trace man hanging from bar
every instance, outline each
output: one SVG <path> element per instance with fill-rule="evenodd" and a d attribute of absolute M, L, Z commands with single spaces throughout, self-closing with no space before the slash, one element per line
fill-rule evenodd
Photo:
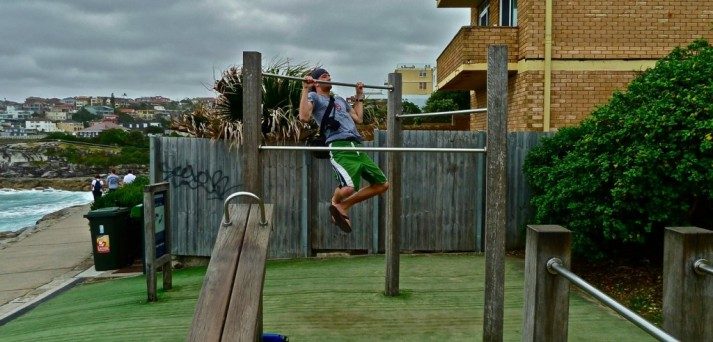
<path fill-rule="evenodd" d="M 331 96 L 335 97 L 332 110 L 333 120 L 325 124 L 326 143 L 331 147 L 360 147 L 363 139 L 357 130 L 356 123 L 361 123 L 363 119 L 364 83 L 356 82 L 356 92 L 354 108 L 341 97 L 330 93 L 332 85 L 328 83 L 319 83 L 314 80 L 330 82 L 332 77 L 325 69 L 317 68 L 304 78 L 299 111 L 299 117 L 302 122 L 309 122 L 313 115 L 317 123 L 321 124 L 324 115 L 329 106 Z M 351 232 L 351 222 L 348 215 L 349 210 L 353 205 L 385 192 L 388 188 L 388 183 L 385 175 L 366 153 L 357 151 L 330 151 L 330 161 L 339 184 L 334 192 L 329 209 L 333 222 L 344 232 Z M 361 178 L 366 180 L 371 184 L 359 190 Z"/>

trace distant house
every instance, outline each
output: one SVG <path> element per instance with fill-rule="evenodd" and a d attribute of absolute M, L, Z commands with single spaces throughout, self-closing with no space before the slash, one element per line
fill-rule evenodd
<path fill-rule="evenodd" d="M 73 121 L 62 121 L 64 122 L 60 122 L 56 123 L 57 127 L 62 131 L 66 133 L 76 135 L 76 133 L 84 129 L 84 127 L 82 123 Z"/>
<path fill-rule="evenodd" d="M 25 128 L 28 130 L 35 130 L 38 132 L 43 132 L 47 133 L 60 131 L 56 124 L 50 121 L 42 120 L 27 120 L 25 123 Z"/>
<path fill-rule="evenodd" d="M 33 113 L 34 112 L 32 112 L 28 110 L 17 110 L 15 106 L 8 106 L 5 112 L 4 113 L 0 113 L 0 118 L 8 120 L 20 120 L 29 119 Z"/>
<path fill-rule="evenodd" d="M 45 113 L 45 117 L 47 120 L 54 121 L 64 121 L 68 119 L 69 119 L 70 115 L 68 112 L 56 111 L 48 111 Z"/>
<path fill-rule="evenodd" d="M 108 106 L 86 106 L 83 108 L 91 113 L 91 114 L 104 117 L 105 116 L 114 114 L 114 110 L 112 107 Z"/>
<path fill-rule="evenodd" d="M 127 129 L 119 125 L 112 122 L 106 121 L 95 123 L 89 127 L 79 131 L 76 134 L 77 136 L 85 138 L 90 138 L 98 136 L 102 132 L 106 130 L 113 129 L 121 129 L 126 131 Z"/>
<path fill-rule="evenodd" d="M 161 123 L 159 122 L 139 122 L 137 123 L 126 123 L 122 124 L 122 126 L 128 129 L 137 130 L 143 130 L 149 127 L 161 127 Z"/>

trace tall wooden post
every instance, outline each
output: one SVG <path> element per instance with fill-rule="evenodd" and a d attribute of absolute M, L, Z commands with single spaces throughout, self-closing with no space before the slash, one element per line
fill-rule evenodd
<path fill-rule="evenodd" d="M 507 59 L 507 45 L 489 45 L 488 50 L 487 93 L 487 110 L 488 116 L 487 131 L 486 216 L 485 262 L 486 266 L 484 318 L 483 341 L 503 341 L 504 296 L 504 268 L 506 225 L 507 193 L 506 163 L 507 157 L 507 102 L 508 82 Z"/>
<path fill-rule="evenodd" d="M 243 141 L 241 153 L 241 157 L 243 174 L 243 189 L 256 195 L 264 200 L 263 189 L 263 179 L 262 175 L 263 171 L 259 151 L 261 140 L 262 98 L 262 82 L 261 53 L 252 51 L 243 51 L 243 58 L 242 76 L 243 92 Z M 262 337 L 262 299 L 261 297 L 258 312 L 257 327 L 258 335 Z"/>
<path fill-rule="evenodd" d="M 694 268 L 694 264 L 697 260 L 704 259 L 713 262 L 713 231 L 694 227 L 667 227 L 665 231 L 663 274 L 663 327 L 665 331 L 682 341 L 713 341 L 713 286 L 713 276 L 705 274 L 697 274 Z"/>
<path fill-rule="evenodd" d="M 397 296 L 399 292 L 400 234 L 401 222 L 401 176 L 402 160 L 400 152 L 390 152 L 387 156 L 387 175 L 390 186 L 386 194 L 386 226 L 385 241 L 386 263 L 386 273 L 385 296 Z M 393 86 L 388 95 L 387 120 L 387 146 L 396 147 L 402 147 L 402 138 L 401 121 L 395 116 L 402 113 L 402 75 L 398 73 L 390 73 L 388 77 L 389 84 Z"/>
<path fill-rule="evenodd" d="M 569 295 L 569 284 L 566 278 L 550 273 L 547 269 L 547 263 L 550 258 L 559 258 L 565 267 L 570 268 L 571 252 L 571 232 L 561 226 L 549 225 L 529 225 L 527 231 L 525 271 L 525 295 L 523 329 L 523 341 L 567 341 L 568 329 Z"/>
<path fill-rule="evenodd" d="M 244 177 L 244 189 L 255 194 L 263 199 L 262 178 L 262 170 L 260 161 L 259 148 L 261 136 L 262 100 L 261 92 L 262 86 L 261 54 L 259 52 L 247 51 L 243 51 L 243 58 L 242 76 L 243 92 L 243 141 L 241 153 L 242 157 Z"/>

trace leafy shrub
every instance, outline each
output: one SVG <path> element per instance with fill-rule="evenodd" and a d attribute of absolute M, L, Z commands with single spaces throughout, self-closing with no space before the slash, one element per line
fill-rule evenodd
<path fill-rule="evenodd" d="M 561 130 L 532 151 L 526 160 L 524 170 L 532 190 L 536 222 L 560 224 L 573 231 L 573 247 L 575 252 L 592 258 L 602 258 L 608 255 L 646 253 L 650 257 L 660 257 L 663 227 L 689 225 L 711 228 L 712 217 L 706 214 L 713 210 L 713 88 L 713 48 L 705 40 L 697 40 L 686 48 L 677 48 L 653 68 L 644 72 L 632 81 L 625 92 L 616 92 L 608 104 L 596 109 L 580 126 Z"/>
<path fill-rule="evenodd" d="M 130 208 L 143 203 L 143 194 L 144 186 L 149 185 L 149 179 L 145 176 L 137 176 L 133 183 L 123 185 L 113 192 L 107 192 L 101 197 L 94 202 L 91 206 L 92 210 L 109 207 L 126 207 Z"/>

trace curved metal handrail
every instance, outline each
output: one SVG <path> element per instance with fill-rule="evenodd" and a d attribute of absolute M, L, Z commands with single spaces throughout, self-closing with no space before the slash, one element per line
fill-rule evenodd
<path fill-rule="evenodd" d="M 696 260 L 693 265 L 694 270 L 696 274 L 701 275 L 705 275 L 706 273 L 710 275 L 713 275 L 713 264 L 711 264 L 705 259 L 701 258 L 701 259 Z"/>
<path fill-rule="evenodd" d="M 257 200 L 260 208 L 261 213 L 261 217 L 260 226 L 266 226 L 268 223 L 266 219 L 264 204 L 263 200 L 255 194 L 248 192 L 236 192 L 227 197 L 224 203 L 224 217 L 223 221 L 224 221 L 223 225 L 230 225 L 231 223 L 229 216 L 228 209 L 228 205 L 230 200 L 241 196 L 245 196 L 253 198 Z"/>

